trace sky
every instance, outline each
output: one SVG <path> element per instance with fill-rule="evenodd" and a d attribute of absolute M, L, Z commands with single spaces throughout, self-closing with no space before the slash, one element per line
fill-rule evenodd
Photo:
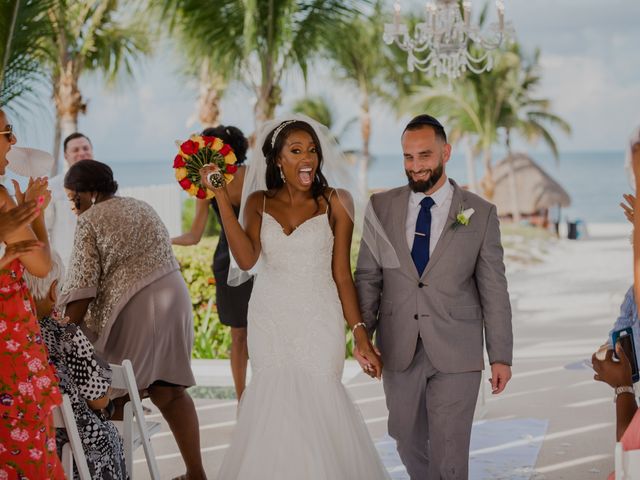
<path fill-rule="evenodd" d="M 506 0 L 506 18 L 512 21 L 518 39 L 528 52 L 540 47 L 543 82 L 537 96 L 551 99 L 553 111 L 569 122 L 574 130 L 571 136 L 556 132 L 560 151 L 622 150 L 627 144 L 632 129 L 640 124 L 640 64 L 638 53 L 640 42 L 640 3 L 636 0 Z M 198 86 L 180 71 L 188 60 L 177 50 L 170 38 L 157 46 L 156 55 L 145 60 L 137 70 L 133 79 L 121 79 L 114 88 L 106 88 L 101 78 L 91 76 L 83 78 L 81 85 L 88 104 L 88 113 L 79 120 L 79 130 L 90 136 L 99 158 L 109 162 L 165 159 L 172 156 L 175 141 L 201 129 L 194 117 Z M 322 65 L 313 70 L 306 88 L 300 74 L 294 71 L 287 76 L 283 89 L 284 101 L 276 113 L 287 113 L 294 101 L 306 95 L 321 95 L 328 99 L 336 114 L 338 126 L 358 114 L 358 92 L 332 80 L 330 68 Z M 399 135 L 408 118 L 398 118 L 390 108 L 383 105 L 374 105 L 372 111 L 372 130 L 371 149 L 374 154 L 390 154 L 400 152 Z M 53 115 L 48 107 L 40 107 L 22 117 L 17 127 L 20 145 L 51 150 Z M 238 126 L 247 133 L 253 132 L 253 93 L 241 85 L 234 85 L 227 92 L 222 103 L 222 123 Z M 360 144 L 359 128 L 356 124 L 341 141 L 346 148 L 358 148 Z M 404 0 L 404 8 L 425 3 Z M 392 12 L 393 0 L 387 0 L 388 13 Z M 483 2 L 476 0 L 473 7 L 476 12 Z M 527 148 L 544 150 L 543 144 Z M 45 95 L 44 103 L 51 104 Z"/>

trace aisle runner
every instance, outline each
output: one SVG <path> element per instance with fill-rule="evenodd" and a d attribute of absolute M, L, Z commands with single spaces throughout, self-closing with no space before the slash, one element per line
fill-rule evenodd
<path fill-rule="evenodd" d="M 515 420 L 503 420 L 474 422 L 472 431 L 470 461 L 470 480 L 529 480 L 534 472 L 534 468 L 548 425 L 548 420 L 530 419 L 519 419 Z M 375 444 L 382 459 L 393 480 L 409 480 L 409 476 L 401 462 L 396 450 L 395 441 L 387 436 Z"/>

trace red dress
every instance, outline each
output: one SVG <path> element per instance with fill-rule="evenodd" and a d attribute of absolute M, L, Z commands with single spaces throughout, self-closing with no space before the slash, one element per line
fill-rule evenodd
<path fill-rule="evenodd" d="M 0 480 L 21 478 L 25 477 L 31 480 L 42 479 L 65 479 L 60 461 L 57 456 L 52 411 L 53 407 L 61 403 L 61 395 L 57 386 L 58 382 L 53 369 L 49 364 L 47 351 L 41 336 L 32 298 L 22 277 L 24 268 L 18 259 L 0 271 Z"/>

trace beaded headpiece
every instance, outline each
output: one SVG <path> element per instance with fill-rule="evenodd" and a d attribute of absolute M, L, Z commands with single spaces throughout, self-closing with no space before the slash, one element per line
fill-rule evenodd
<path fill-rule="evenodd" d="M 271 143 L 271 148 L 274 148 L 276 140 L 279 134 L 286 126 L 296 122 L 298 120 L 289 120 L 281 123 L 275 130 L 272 136 Z"/>

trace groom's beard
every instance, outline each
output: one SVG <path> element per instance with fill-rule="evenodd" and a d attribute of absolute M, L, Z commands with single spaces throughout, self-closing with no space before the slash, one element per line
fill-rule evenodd
<path fill-rule="evenodd" d="M 422 181 L 417 181 L 413 180 L 412 176 L 410 171 L 405 170 L 408 180 L 409 187 L 416 193 L 425 193 L 434 187 L 436 183 L 440 180 L 444 172 L 444 165 L 441 159 L 438 165 L 435 169 L 427 169 L 420 172 L 426 171 L 430 172 L 429 179 Z"/>

